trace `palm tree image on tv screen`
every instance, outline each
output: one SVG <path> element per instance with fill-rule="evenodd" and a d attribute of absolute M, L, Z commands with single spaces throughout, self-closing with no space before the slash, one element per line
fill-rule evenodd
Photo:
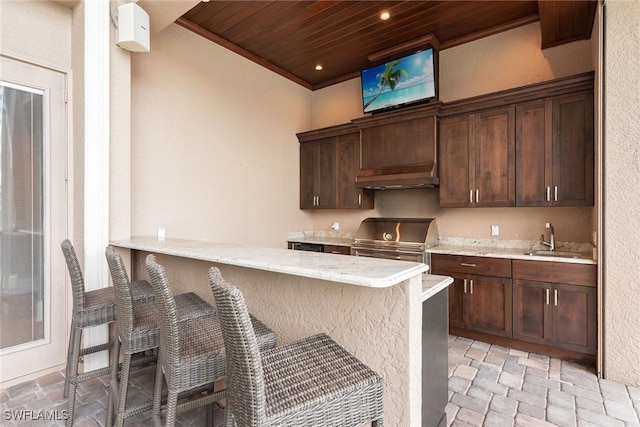
<path fill-rule="evenodd" d="M 435 83 L 433 53 L 433 49 L 428 49 L 361 71 L 361 78 L 363 97 L 363 109 L 365 113 L 377 111 L 422 101 L 435 97 Z"/>

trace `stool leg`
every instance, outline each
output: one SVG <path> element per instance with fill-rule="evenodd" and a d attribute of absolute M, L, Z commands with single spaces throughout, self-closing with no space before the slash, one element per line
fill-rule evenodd
<path fill-rule="evenodd" d="M 74 319 L 72 319 L 71 324 L 69 335 L 69 339 L 67 357 L 65 373 L 65 380 L 64 387 L 63 396 L 65 399 L 68 395 L 69 384 L 69 380 L 71 376 L 71 360 L 74 349 L 75 335 L 76 331 Z"/>
<path fill-rule="evenodd" d="M 152 412 L 153 416 L 159 420 L 161 419 L 161 405 L 163 382 L 163 373 L 161 365 L 158 363 L 156 370 L 153 398 L 153 407 Z"/>
<path fill-rule="evenodd" d="M 111 367 L 111 377 L 108 389 L 109 395 L 109 399 L 107 411 L 107 417 L 106 426 L 108 427 L 112 426 L 113 422 L 113 416 L 114 406 L 119 405 L 118 397 L 113 395 L 119 390 L 119 385 L 117 379 L 118 367 L 120 348 L 120 340 L 116 334 L 113 351 Z"/>
<path fill-rule="evenodd" d="M 232 413 L 231 407 L 228 401 L 227 401 L 225 409 L 225 427 L 235 427 L 235 420 Z"/>
<path fill-rule="evenodd" d="M 71 359 L 71 368 L 69 378 L 67 411 L 68 417 L 66 421 L 66 426 L 70 427 L 73 423 L 73 415 L 75 403 L 75 398 L 77 383 L 78 368 L 80 348 L 81 343 L 82 329 L 74 328 L 73 337 L 73 349 Z"/>
<path fill-rule="evenodd" d="M 119 389 L 119 393 L 117 409 L 116 416 L 116 427 L 122 427 L 124 423 L 124 418 L 127 398 L 129 378 L 131 362 L 132 354 L 125 353 L 122 365 L 121 377 Z"/>
<path fill-rule="evenodd" d="M 166 426 L 171 427 L 175 426 L 176 413 L 177 407 L 177 392 L 173 391 L 169 389 L 167 397 L 166 410 L 165 421 L 163 424 Z"/>

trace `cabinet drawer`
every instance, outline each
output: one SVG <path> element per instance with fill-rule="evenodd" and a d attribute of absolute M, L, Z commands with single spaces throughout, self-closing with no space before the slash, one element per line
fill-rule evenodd
<path fill-rule="evenodd" d="M 562 283 L 583 286 L 595 287 L 597 278 L 596 275 L 596 265 L 588 264 L 580 264 L 557 262 L 539 261 L 513 260 L 513 278 L 543 282 Z"/>
<path fill-rule="evenodd" d="M 350 247 L 348 246 L 330 245 L 326 245 L 325 243 L 324 248 L 324 252 L 327 253 L 350 255 Z"/>
<path fill-rule="evenodd" d="M 511 278 L 511 260 L 504 258 L 495 258 L 472 256 L 434 254 L 433 254 L 432 253 L 431 258 L 432 269 L 434 273 L 443 273 L 447 272 L 499 277 Z"/>

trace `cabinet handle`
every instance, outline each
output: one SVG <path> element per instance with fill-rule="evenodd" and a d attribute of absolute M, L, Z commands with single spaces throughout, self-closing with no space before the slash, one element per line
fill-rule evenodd
<path fill-rule="evenodd" d="M 464 279 L 464 293 L 467 293 L 467 279 Z"/>
<path fill-rule="evenodd" d="M 320 207 L 318 206 L 320 206 L 319 203 L 319 196 L 316 196 L 316 206 Z"/>
<path fill-rule="evenodd" d="M 548 288 L 544 291 L 546 291 L 546 305 L 549 305 L 550 290 Z"/>
<path fill-rule="evenodd" d="M 474 281 L 472 278 L 470 281 L 470 294 L 473 294 L 473 289 Z"/>
<path fill-rule="evenodd" d="M 477 188 L 475 191 L 475 195 L 476 203 L 480 202 L 479 201 L 479 191 Z"/>
<path fill-rule="evenodd" d="M 460 265 L 466 267 L 476 267 L 476 264 L 470 263 L 465 263 L 461 262 Z"/>
<path fill-rule="evenodd" d="M 358 205 L 361 206 L 362 204 L 362 196 L 360 193 L 358 196 Z"/>
<path fill-rule="evenodd" d="M 554 201 L 557 202 L 558 200 L 558 187 L 556 186 L 554 186 Z"/>
<path fill-rule="evenodd" d="M 473 190 L 470 190 L 470 203 L 473 204 Z"/>
<path fill-rule="evenodd" d="M 546 188 L 546 201 L 550 202 L 551 200 L 551 188 L 552 187 L 548 186 Z"/>
<path fill-rule="evenodd" d="M 554 305 L 557 306 L 558 304 L 558 291 L 556 288 L 554 291 Z"/>

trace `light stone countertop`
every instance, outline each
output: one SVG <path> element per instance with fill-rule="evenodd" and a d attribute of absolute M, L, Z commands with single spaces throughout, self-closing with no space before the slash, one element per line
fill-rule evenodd
<path fill-rule="evenodd" d="M 445 244 L 428 248 L 427 251 L 433 254 L 444 254 L 470 256 L 474 256 L 515 259 L 535 261 L 562 262 L 568 263 L 591 264 L 597 264 L 597 261 L 593 259 L 593 254 L 588 252 L 568 251 L 575 257 L 556 256 L 550 255 L 527 255 L 533 250 L 519 247 L 488 247 L 469 245 Z M 558 250 L 558 254 L 567 253 L 567 251 Z"/>
<path fill-rule="evenodd" d="M 302 251 L 292 251 L 287 249 L 255 247 L 235 244 L 226 244 L 195 240 L 175 239 L 158 240 L 154 237 L 134 237 L 128 240 L 112 241 L 112 245 L 118 247 L 237 266 L 348 284 L 367 287 L 382 288 L 394 286 L 427 270 L 426 264 L 413 262 L 350 256 Z"/>
<path fill-rule="evenodd" d="M 422 300 L 423 302 L 430 298 L 442 290 L 448 287 L 453 281 L 452 277 L 436 275 L 427 274 L 423 274 L 422 287 Z"/>
<path fill-rule="evenodd" d="M 287 241 L 292 242 L 307 243 L 322 244 L 338 246 L 344 246 L 348 247 L 352 246 L 353 238 L 353 233 L 347 232 L 306 231 L 300 232 L 290 232 L 287 237 Z"/>

